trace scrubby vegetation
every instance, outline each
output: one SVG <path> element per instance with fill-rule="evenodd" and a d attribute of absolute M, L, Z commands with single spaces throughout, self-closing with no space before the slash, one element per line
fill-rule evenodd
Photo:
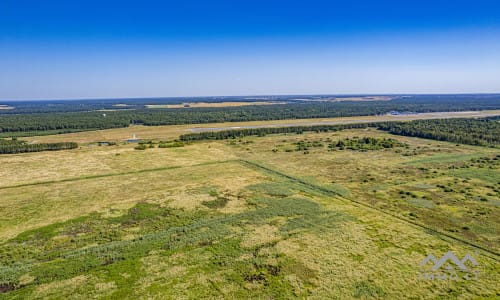
<path fill-rule="evenodd" d="M 156 148 L 154 147 L 163 148 L 173 148 L 184 147 L 185 143 L 181 141 L 176 140 L 172 141 L 158 141 L 160 142 L 149 140 L 142 140 L 140 141 L 139 141 L 136 147 L 133 148 L 136 150 L 145 150 L 149 148 Z"/>
<path fill-rule="evenodd" d="M 136 150 L 146 150 L 148 147 L 146 143 L 141 143 L 139 144 L 133 148 Z"/>
<path fill-rule="evenodd" d="M 349 137 L 337 140 L 332 140 L 331 138 L 316 140 L 317 139 L 311 140 L 307 139 L 298 141 L 293 143 L 294 151 L 302 151 L 306 154 L 308 154 L 310 150 L 317 148 L 324 148 L 326 144 L 329 151 L 342 150 L 351 150 L 362 151 L 386 149 L 401 147 L 405 147 L 408 148 L 408 145 L 392 138 L 384 138 L 362 137 L 355 136 L 353 137 Z M 292 152 L 290 148 L 285 148 L 284 152 Z M 280 151 L 276 147 L 273 151 L 274 152 Z"/>
<path fill-rule="evenodd" d="M 377 150 L 391 148 L 408 146 L 407 144 L 403 143 L 391 138 L 384 138 L 362 137 L 354 137 L 352 138 L 347 138 L 336 141 L 338 142 L 333 142 L 328 145 L 328 148 L 332 150 L 345 150 L 343 149 L 364 151 L 371 150 Z"/>
<path fill-rule="evenodd" d="M 183 147 L 185 146 L 184 142 L 176 140 L 174 141 L 159 142 L 158 148 L 170 148 Z"/>

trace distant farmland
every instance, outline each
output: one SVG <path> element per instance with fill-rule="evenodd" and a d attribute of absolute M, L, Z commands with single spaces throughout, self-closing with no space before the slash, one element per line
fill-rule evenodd
<path fill-rule="evenodd" d="M 269 105 L 286 104 L 286 102 L 266 101 L 258 101 L 254 102 L 188 102 L 180 104 L 156 104 L 146 105 L 146 107 L 151 109 L 160 108 L 203 108 L 218 107 L 216 108 L 225 107 L 251 106 L 254 105 Z"/>

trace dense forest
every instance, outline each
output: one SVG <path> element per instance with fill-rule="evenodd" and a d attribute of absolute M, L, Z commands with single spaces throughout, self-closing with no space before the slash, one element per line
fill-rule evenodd
<path fill-rule="evenodd" d="M 0 139 L 0 154 L 13 154 L 18 153 L 33 152 L 50 151 L 72 149 L 77 148 L 79 144 L 72 142 L 48 143 L 29 144 L 25 141 L 21 141 L 16 139 L 10 140 Z"/>
<path fill-rule="evenodd" d="M 39 135 L 111 128 L 126 127 L 132 124 L 137 124 L 149 126 L 225 122 L 310 118 L 317 118 L 374 115 L 386 114 L 392 111 L 421 113 L 425 112 L 500 109 L 500 96 L 478 97 L 459 95 L 445 97 L 441 96 L 412 96 L 412 98 L 400 98 L 389 101 L 372 101 L 368 102 L 358 101 L 332 102 L 296 102 L 279 105 L 261 105 L 238 107 L 170 109 L 126 109 L 102 112 L 98 111 L 43 113 L 12 113 L 17 110 L 3 110 L 9 114 L 0 113 L 0 137 Z M 78 108 L 78 101 L 72 104 Z"/>
<path fill-rule="evenodd" d="M 471 119 L 446 119 L 418 120 L 406 122 L 379 122 L 336 125 L 303 126 L 287 127 L 274 127 L 245 129 L 203 132 L 181 135 L 180 139 L 184 141 L 205 140 L 217 140 L 235 138 L 239 138 L 247 136 L 264 136 L 268 134 L 290 133 L 317 132 L 323 132 L 343 130 L 344 129 L 374 127 L 398 135 L 412 136 L 437 140 L 474 145 L 489 146 L 495 147 L 500 145 L 500 117 L 492 117 L 494 118 Z"/>
<path fill-rule="evenodd" d="M 103 110 L 116 110 L 120 111 L 145 109 L 147 105 L 156 105 L 204 102 L 216 103 L 221 102 L 244 102 L 267 101 L 277 101 L 292 104 L 320 103 L 327 100 L 347 98 L 351 99 L 355 97 L 367 97 L 367 95 L 276 95 L 272 96 L 225 96 L 203 97 L 173 97 L 151 98 L 105 99 L 71 100 L 25 101 L 0 101 L 0 105 L 8 106 L 15 109 L 0 109 L 0 115 L 7 114 L 65 113 L 70 112 L 93 112 Z M 392 101 L 370 101 L 368 105 L 376 105 L 385 110 L 389 109 L 413 111 L 412 105 L 417 104 L 424 109 L 435 108 L 439 110 L 463 110 L 465 106 L 472 110 L 498 108 L 500 101 L 500 94 L 457 94 L 445 95 L 392 95 L 386 96 Z M 367 102 L 346 101 L 333 103 L 335 107 L 342 107 L 351 105 L 358 106 L 364 106 Z M 411 105 L 405 109 L 401 107 Z"/>
<path fill-rule="evenodd" d="M 425 138 L 430 139 L 453 142 L 472 145 L 489 146 L 495 147 L 500 145 L 500 117 L 492 117 L 494 118 L 472 119 L 448 119 L 426 120 L 417 120 L 409 122 L 400 122 L 382 123 L 377 127 L 382 130 L 388 131 L 393 134 Z"/>

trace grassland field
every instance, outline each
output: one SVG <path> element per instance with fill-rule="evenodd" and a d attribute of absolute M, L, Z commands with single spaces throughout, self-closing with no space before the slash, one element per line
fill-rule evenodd
<path fill-rule="evenodd" d="M 217 124 L 128 128 L 28 138 L 38 142 L 76 141 L 83 144 L 78 150 L 0 155 L 0 299 L 170 299 L 225 298 L 286 299 L 293 298 L 327 299 L 418 299 L 473 298 L 496 299 L 500 294 L 499 254 L 500 248 L 500 149 L 465 145 L 392 135 L 372 128 L 344 130 L 337 132 L 272 135 L 229 140 L 188 143 L 181 147 L 134 150 L 135 144 L 122 141 L 135 132 L 139 137 L 156 141 L 173 139 L 195 127 L 232 127 L 264 125 L 261 121 L 235 124 Z M 420 263 L 430 253 L 438 257 L 452 250 L 460 258 L 469 253 L 478 260 L 480 272 L 477 280 L 419 280 Z M 357 138 L 396 139 L 402 146 L 364 151 L 330 147 L 338 141 Z M 371 121 L 373 117 L 357 117 L 324 121 Z M 119 141 L 116 146 L 96 146 L 95 141 Z M 274 121 L 267 125 L 287 124 L 292 121 Z M 296 124 L 319 120 L 296 120 Z M 383 116 L 391 119 L 405 116 Z"/>

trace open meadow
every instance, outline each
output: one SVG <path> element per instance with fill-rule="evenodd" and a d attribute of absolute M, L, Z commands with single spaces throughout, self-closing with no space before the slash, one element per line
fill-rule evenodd
<path fill-rule="evenodd" d="M 282 299 L 287 298 L 354 298 L 369 299 L 494 298 L 499 295 L 500 210 L 500 152 L 497 148 L 474 146 L 394 135 L 374 128 L 350 129 L 334 132 L 312 132 L 243 137 L 235 139 L 179 143 L 160 148 L 157 141 L 176 138 L 188 129 L 180 126 L 147 127 L 151 141 L 144 150 L 136 150 L 137 144 L 120 141 L 115 145 L 80 144 L 78 150 L 0 155 L 0 298 L 11 299 L 58 299 L 121 298 L 133 299 L 244 298 Z M 429 254 L 440 257 L 450 250 L 460 259 L 469 253 L 477 260 L 478 278 L 454 280 L 423 279 L 421 262 Z M 29 138 L 63 141 L 79 136 L 91 142 L 129 135 L 118 132 L 130 129 L 111 130 Z"/>

